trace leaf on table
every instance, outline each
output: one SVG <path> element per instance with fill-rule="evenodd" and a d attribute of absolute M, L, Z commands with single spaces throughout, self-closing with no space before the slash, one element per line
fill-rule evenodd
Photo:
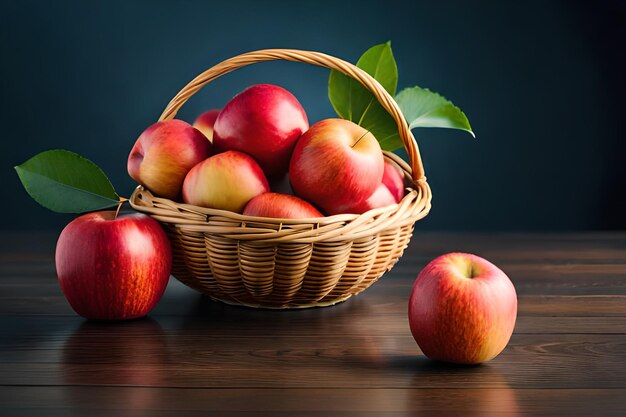
<path fill-rule="evenodd" d="M 421 127 L 430 127 L 460 129 L 469 133 L 475 137 L 468 120 L 465 114 L 451 102 L 444 97 L 435 92 L 417 87 L 403 89 L 395 98 L 396 101 L 403 113 L 411 129 Z"/>
<path fill-rule="evenodd" d="M 403 146 L 397 131 L 397 126 L 390 114 L 380 105 L 372 93 L 357 81 L 337 71 L 332 70 L 330 74 L 328 86 L 328 94 L 332 105 L 339 117 L 353 121 L 368 130 L 374 135 L 385 150 L 393 150 Z M 370 48 L 361 56 L 356 65 L 365 71 L 377 80 L 392 97 L 396 92 L 398 77 L 397 66 L 391 48 L 391 43 L 387 42 Z"/>
<path fill-rule="evenodd" d="M 15 167 L 18 175 L 24 187 L 30 196 L 41 205 L 53 211 L 61 213 L 82 213 L 112 207 L 119 204 L 120 199 L 106 175 L 95 163 L 75 153 L 65 150 L 50 150 L 38 154 L 22 164 Z"/>

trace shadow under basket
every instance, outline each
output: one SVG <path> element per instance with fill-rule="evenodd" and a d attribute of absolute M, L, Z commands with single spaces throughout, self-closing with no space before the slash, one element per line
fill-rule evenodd
<path fill-rule="evenodd" d="M 262 61 L 285 60 L 318 65 L 339 71 L 353 78 L 369 89 L 397 123 L 399 135 L 407 151 L 410 165 L 394 154 L 385 151 L 385 156 L 404 171 L 406 189 L 404 197 L 398 204 L 369 211 L 361 215 L 345 214 L 313 219 L 277 219 L 246 216 L 231 212 L 194 206 L 155 196 L 148 190 L 138 186 L 129 201 L 135 210 L 149 214 L 163 225 L 171 240 L 173 255 L 172 275 L 188 286 L 222 302 L 252 307 L 284 309 L 333 305 L 363 291 L 376 281 L 397 262 L 410 240 L 415 222 L 428 214 L 431 206 L 431 192 L 426 180 L 416 142 L 398 106 L 380 84 L 364 71 L 340 59 L 316 52 L 279 49 L 273 49 L 247 53 L 228 59 L 199 75 L 180 91 L 168 105 L 159 120 L 171 120 L 189 97 L 214 79 L 237 68 Z"/>

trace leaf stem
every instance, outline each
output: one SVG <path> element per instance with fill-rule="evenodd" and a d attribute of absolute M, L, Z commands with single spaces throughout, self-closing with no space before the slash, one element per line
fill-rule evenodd
<path fill-rule="evenodd" d="M 117 219 L 119 212 L 123 204 L 128 201 L 128 199 L 123 197 L 119 197 L 119 203 L 118 203 L 114 219 Z"/>
<path fill-rule="evenodd" d="M 374 103 L 374 98 L 371 98 L 369 102 L 362 114 L 357 124 L 361 126 L 366 115 L 372 105 L 373 101 Z"/>

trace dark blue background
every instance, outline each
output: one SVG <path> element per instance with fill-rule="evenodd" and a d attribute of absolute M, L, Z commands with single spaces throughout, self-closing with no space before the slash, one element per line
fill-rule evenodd
<path fill-rule="evenodd" d="M 380 1 L 220 2 L 200 1 L 3 1 L 0 14 L 2 105 L 0 115 L 2 199 L 2 228 L 60 228 L 71 217 L 52 213 L 35 204 L 22 189 L 12 167 L 44 149 L 67 148 L 92 159 L 105 170 L 122 196 L 130 194 L 134 184 L 126 175 L 126 157 L 140 131 L 155 121 L 171 97 L 198 73 L 228 57 L 251 50 L 276 47 L 318 50 L 355 62 L 364 49 L 391 39 L 400 74 L 399 87 L 420 85 L 442 93 L 465 111 L 479 139 L 458 131 L 423 129 L 416 132 L 434 197 L 432 213 L 417 226 L 424 229 L 542 230 L 626 228 L 626 185 L 624 117 L 626 27 L 624 2 L 526 1 L 522 2 Z M 266 62 L 220 78 L 191 99 L 179 115 L 190 122 L 205 109 L 219 106 L 248 85 L 263 82 L 280 84 L 293 92 L 301 101 L 312 122 L 334 115 L 327 99 L 327 70 L 299 64 Z"/>

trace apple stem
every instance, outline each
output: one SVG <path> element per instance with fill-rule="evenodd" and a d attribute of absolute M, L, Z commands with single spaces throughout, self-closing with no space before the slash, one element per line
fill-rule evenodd
<path fill-rule="evenodd" d="M 367 131 L 350 147 L 353 148 L 358 144 L 366 135 L 370 133 L 369 129 L 368 131 Z"/>
<path fill-rule="evenodd" d="M 128 199 L 123 197 L 119 197 L 119 202 L 116 210 L 114 219 L 117 219 L 119 212 L 124 202 L 128 201 Z"/>

